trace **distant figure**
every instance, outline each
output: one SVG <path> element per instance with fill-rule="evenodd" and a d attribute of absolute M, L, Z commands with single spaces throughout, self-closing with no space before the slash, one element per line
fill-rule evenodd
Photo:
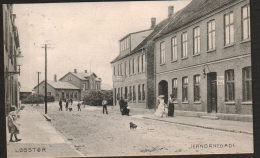
<path fill-rule="evenodd" d="M 174 117 L 174 101 L 173 94 L 171 94 L 169 99 L 168 102 L 168 116 L 173 117 Z"/>
<path fill-rule="evenodd" d="M 128 109 L 128 101 L 121 98 L 119 102 L 121 114 L 124 115 L 128 115 L 129 116 L 130 109 Z"/>
<path fill-rule="evenodd" d="M 156 109 L 155 115 L 161 117 L 166 116 L 167 105 L 164 103 L 164 95 L 161 95 L 158 97 L 159 103 L 157 110 Z"/>
<path fill-rule="evenodd" d="M 81 103 L 80 100 L 77 104 L 78 111 L 81 111 Z"/>
<path fill-rule="evenodd" d="M 72 105 L 73 101 L 72 97 L 70 100 L 71 105 Z"/>
<path fill-rule="evenodd" d="M 66 111 L 68 111 L 69 101 L 68 99 L 64 101 L 66 101 Z"/>
<path fill-rule="evenodd" d="M 106 111 L 106 114 L 108 114 L 107 107 L 107 100 L 105 99 L 104 98 L 102 102 L 103 110 L 103 115 Z"/>
<path fill-rule="evenodd" d="M 59 104 L 59 111 L 62 111 L 62 99 L 60 99 Z"/>
<path fill-rule="evenodd" d="M 68 110 L 71 112 L 71 111 L 73 111 L 73 107 L 72 107 L 72 104 L 70 104 L 68 103 Z M 69 101 L 68 101 L 69 102 Z"/>
<path fill-rule="evenodd" d="M 16 109 L 15 107 L 11 107 L 11 111 L 8 115 L 8 128 L 10 135 L 10 140 L 8 141 L 13 142 L 17 142 L 22 140 L 17 138 L 17 134 L 19 134 L 18 124 L 16 124 L 17 115 L 15 109 Z M 13 140 L 13 136 L 15 137 L 15 141 Z"/>

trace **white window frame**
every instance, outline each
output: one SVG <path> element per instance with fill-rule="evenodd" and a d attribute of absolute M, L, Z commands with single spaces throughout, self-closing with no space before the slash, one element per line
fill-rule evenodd
<path fill-rule="evenodd" d="M 200 39 L 200 27 L 198 26 L 194 28 L 193 31 L 193 55 L 197 55 L 200 54 L 200 42 L 201 44 Z"/>
<path fill-rule="evenodd" d="M 188 57 L 188 43 L 187 36 L 187 32 L 183 32 L 181 36 L 181 47 L 182 45 L 181 54 L 181 58 L 184 59 Z"/>
<path fill-rule="evenodd" d="M 242 16 L 241 15 L 242 21 L 242 40 L 245 40 L 250 39 L 251 34 L 250 17 L 250 7 L 248 3 L 247 5 L 246 5 L 241 8 L 241 12 Z M 244 10 L 245 9 L 247 10 Z"/>
<path fill-rule="evenodd" d="M 172 48 L 171 46 L 172 49 L 171 50 L 171 61 L 177 61 L 178 57 L 177 44 L 177 38 L 175 35 L 173 38 L 172 36 L 171 43 Z"/>
<path fill-rule="evenodd" d="M 212 50 L 216 49 L 216 45 L 215 41 L 216 37 L 216 31 L 215 20 L 213 19 L 214 20 L 210 20 L 207 24 L 207 50 Z"/>
<path fill-rule="evenodd" d="M 165 64 L 165 42 L 164 41 L 160 43 L 160 64 Z"/>
<path fill-rule="evenodd" d="M 232 11 L 224 15 L 224 42 L 225 46 L 228 45 L 232 45 L 234 42 L 234 14 Z"/>

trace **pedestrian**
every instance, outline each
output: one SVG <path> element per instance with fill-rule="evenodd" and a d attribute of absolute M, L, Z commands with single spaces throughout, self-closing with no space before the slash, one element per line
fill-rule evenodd
<path fill-rule="evenodd" d="M 130 116 L 129 115 L 130 109 L 128 107 L 128 101 L 126 98 L 125 101 L 122 97 L 120 101 L 119 100 L 121 114 L 124 115 Z"/>
<path fill-rule="evenodd" d="M 173 117 L 174 117 L 174 102 L 175 100 L 173 94 L 171 94 L 169 99 L 168 102 L 168 116 Z"/>
<path fill-rule="evenodd" d="M 11 112 L 9 112 L 8 117 L 8 128 L 10 135 L 10 140 L 8 141 L 13 142 L 17 142 L 22 140 L 17 138 L 17 134 L 19 134 L 19 130 L 18 125 L 16 122 L 17 119 L 16 108 L 12 106 L 11 109 L 10 107 Z M 15 137 L 15 141 L 13 140 L 13 136 Z"/>
<path fill-rule="evenodd" d="M 68 99 L 64 101 L 66 101 L 66 111 L 68 111 L 69 101 Z"/>
<path fill-rule="evenodd" d="M 73 99 L 71 97 L 70 101 L 71 105 L 73 103 Z"/>
<path fill-rule="evenodd" d="M 77 104 L 78 111 L 81 111 L 81 103 L 80 100 Z"/>
<path fill-rule="evenodd" d="M 154 114 L 159 117 L 164 117 L 165 116 L 166 104 L 164 102 L 164 95 L 159 95 L 161 96 L 158 96 L 159 105 L 158 106 L 155 113 Z"/>
<path fill-rule="evenodd" d="M 62 111 L 62 99 L 60 99 L 59 104 L 59 111 Z"/>
<path fill-rule="evenodd" d="M 108 114 L 107 107 L 107 100 L 105 99 L 104 98 L 102 102 L 103 110 L 103 115 L 106 111 L 106 114 Z"/>

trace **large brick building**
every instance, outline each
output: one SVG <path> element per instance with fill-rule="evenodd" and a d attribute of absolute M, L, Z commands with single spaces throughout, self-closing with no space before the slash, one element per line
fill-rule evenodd
<path fill-rule="evenodd" d="M 173 15 L 174 18 L 166 28 L 162 30 L 155 40 L 155 75 L 156 95 L 164 94 L 167 98 L 172 93 L 176 99 L 176 109 L 183 110 L 193 111 L 241 114 L 252 114 L 252 88 L 251 65 L 250 19 L 250 11 L 249 0 L 194 0 L 180 11 Z"/>
<path fill-rule="evenodd" d="M 120 52 L 118 56 L 111 62 L 113 70 L 113 99 L 114 105 L 117 105 L 120 98 L 128 99 L 129 103 L 132 107 L 143 108 L 153 108 L 155 99 L 154 90 L 154 54 L 152 38 L 160 31 L 162 27 L 166 25 L 168 18 L 156 26 L 156 19 L 151 17 L 151 27 L 150 29 L 132 33 L 129 34 L 120 40 Z M 125 39 L 127 41 L 125 44 Z"/>
<path fill-rule="evenodd" d="M 13 12 L 13 5 L 11 4 L 4 4 L 2 5 L 3 11 L 3 34 L 3 43 L 4 49 L 3 47 L 4 53 L 3 51 L 4 61 L 4 73 L 5 95 L 5 105 L 6 115 L 10 111 L 10 107 L 13 106 L 19 107 L 19 94 L 20 84 L 18 80 L 18 75 L 20 72 L 20 63 L 18 63 L 18 59 L 21 55 L 20 47 L 18 30 L 15 24 L 15 20 L 16 16 Z"/>

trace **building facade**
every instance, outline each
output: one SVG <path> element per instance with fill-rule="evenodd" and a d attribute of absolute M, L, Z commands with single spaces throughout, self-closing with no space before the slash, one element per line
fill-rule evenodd
<path fill-rule="evenodd" d="M 155 73 L 156 95 L 165 95 L 165 102 L 169 95 L 173 94 L 176 103 L 174 107 L 178 110 L 197 111 L 212 113 L 252 114 L 252 86 L 251 63 L 250 21 L 250 9 L 249 0 L 228 0 L 224 1 L 218 0 L 213 1 L 199 0 L 193 0 L 190 4 L 175 14 L 173 19 L 167 28 L 161 31 L 159 36 L 155 38 Z"/>
<path fill-rule="evenodd" d="M 2 5 L 3 11 L 3 25 L 4 23 L 3 30 L 4 36 L 3 40 L 4 52 L 4 69 L 5 91 L 5 105 L 6 113 L 7 115 L 10 110 L 10 106 L 15 106 L 19 109 L 19 94 L 20 84 L 18 80 L 18 76 L 20 73 L 20 63 L 18 63 L 18 59 L 21 55 L 19 39 L 18 30 L 15 24 L 15 20 L 16 16 L 13 12 L 13 5 L 11 4 L 4 4 Z"/>
<path fill-rule="evenodd" d="M 80 95 L 82 99 L 86 94 L 88 91 L 93 90 L 101 90 L 101 78 L 97 77 L 98 76 L 94 73 L 87 72 L 87 70 L 86 70 L 83 72 L 77 72 L 77 69 L 74 69 L 74 72 L 69 72 L 59 79 L 59 81 L 66 82 L 67 82 L 79 88 L 80 88 L 81 92 Z"/>
<path fill-rule="evenodd" d="M 81 99 L 80 94 L 80 88 L 77 87 L 67 82 L 57 81 L 58 80 L 54 81 L 47 81 L 47 96 L 54 96 L 55 100 L 57 101 L 61 99 L 63 100 L 66 99 L 80 100 Z M 39 94 L 44 96 L 45 94 L 45 81 L 42 81 L 40 84 L 33 88 L 33 92 L 37 95 L 39 91 Z"/>

